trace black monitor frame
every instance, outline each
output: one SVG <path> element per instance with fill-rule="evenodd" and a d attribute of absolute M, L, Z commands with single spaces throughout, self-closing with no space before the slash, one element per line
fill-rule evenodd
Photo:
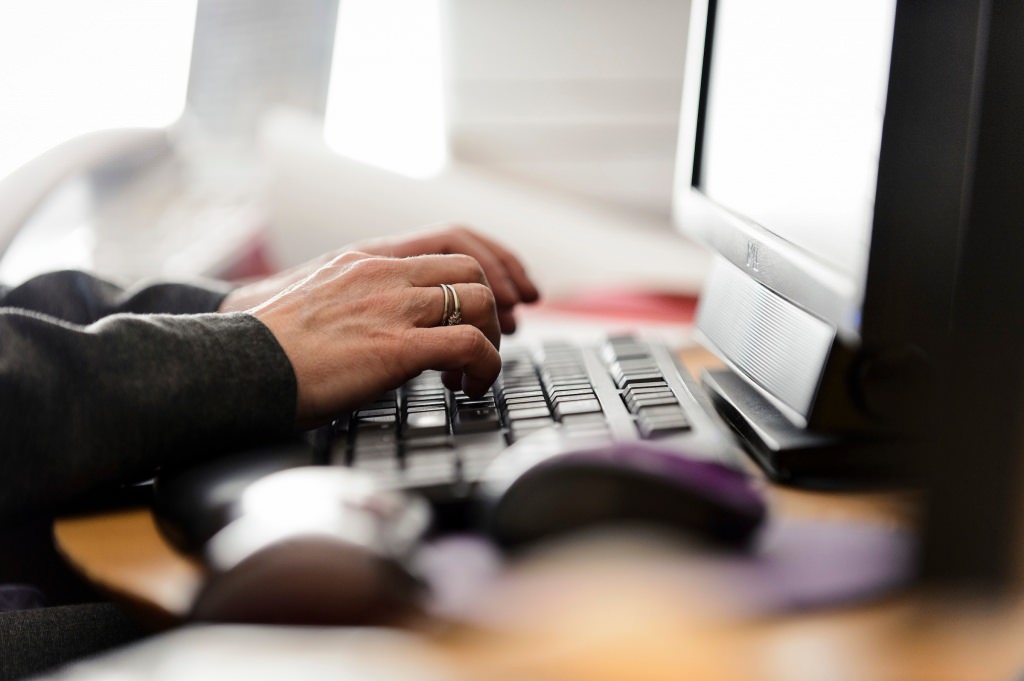
<path fill-rule="evenodd" d="M 773 431 L 778 415 L 762 399 L 765 386 L 752 385 L 744 367 L 725 357 L 737 372 L 725 382 L 740 388 L 716 390 L 714 399 L 753 453 L 777 477 L 799 479 L 803 474 L 848 480 L 850 473 L 890 472 L 892 461 L 904 462 L 928 495 L 920 556 L 925 582 L 990 590 L 1013 584 L 1019 565 L 1024 458 L 1024 267 L 1017 262 L 1024 253 L 1024 56 L 1024 4 L 1017 0 L 901 0 L 897 2 L 869 257 L 859 327 L 852 334 L 837 321 L 830 275 L 818 279 L 816 266 L 804 268 L 802 254 L 717 205 L 700 191 L 701 138 L 711 51 L 716 0 L 694 0 L 684 97 L 676 194 L 678 226 L 708 242 L 721 258 L 797 310 L 828 321 L 836 332 L 826 360 L 819 368 L 813 402 L 802 427 Z M 751 240 L 755 246 L 756 268 L 744 256 Z M 788 441 L 798 453 L 784 451 Z"/>
<path fill-rule="evenodd" d="M 925 400 L 920 399 L 945 361 L 955 299 L 964 222 L 972 192 L 978 90 L 984 38 L 984 7 L 992 0 L 901 0 L 897 3 L 866 282 L 862 283 L 710 199 L 701 190 L 702 147 L 717 0 L 693 0 L 680 132 L 675 197 L 676 222 L 681 230 L 708 244 L 717 254 L 715 271 L 703 293 L 697 321 L 698 334 L 729 366 L 733 374 L 707 381 L 714 400 L 755 457 L 778 479 L 841 479 L 901 475 L 910 464 L 904 441 L 920 422 Z M 757 324 L 736 312 L 757 316 Z"/>

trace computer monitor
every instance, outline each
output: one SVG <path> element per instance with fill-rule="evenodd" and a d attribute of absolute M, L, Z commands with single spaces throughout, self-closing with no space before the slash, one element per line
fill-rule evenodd
<path fill-rule="evenodd" d="M 978 169 L 979 106 L 986 91 L 985 66 L 994 33 L 991 0 L 829 3 L 810 0 L 693 0 L 681 121 L 674 202 L 676 226 L 711 246 L 717 255 L 696 318 L 699 335 L 732 369 L 706 382 L 716 404 L 755 457 L 779 480 L 845 480 L 901 474 L 913 467 L 908 447 L 946 361 L 968 230 L 979 230 L 970 208 Z"/>

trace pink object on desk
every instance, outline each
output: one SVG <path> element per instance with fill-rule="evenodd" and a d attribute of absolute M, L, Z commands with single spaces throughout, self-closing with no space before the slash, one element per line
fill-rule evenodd
<path fill-rule="evenodd" d="M 545 300 L 536 307 L 539 312 L 553 312 L 619 319 L 655 322 L 692 323 L 697 301 L 696 295 L 620 290 L 594 290 L 555 300 Z"/>

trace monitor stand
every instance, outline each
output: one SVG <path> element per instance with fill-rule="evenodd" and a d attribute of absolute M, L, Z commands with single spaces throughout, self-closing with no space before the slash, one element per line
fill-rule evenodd
<path fill-rule="evenodd" d="M 745 450 L 775 481 L 805 487 L 831 488 L 885 484 L 908 479 L 911 461 L 900 455 L 901 448 L 895 438 L 811 431 L 795 425 L 757 391 L 730 370 L 722 369 L 702 372 L 701 381 L 719 414 L 738 435 Z"/>

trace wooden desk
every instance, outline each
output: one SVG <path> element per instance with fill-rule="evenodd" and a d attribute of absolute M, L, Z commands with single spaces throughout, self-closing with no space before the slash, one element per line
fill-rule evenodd
<path fill-rule="evenodd" d="M 676 584 L 665 571 L 663 558 L 678 549 L 669 545 L 608 539 L 557 550 L 517 564 L 488 594 L 480 610 L 501 615 L 500 627 L 424 625 L 423 634 L 455 669 L 471 678 L 609 679 L 776 679 L 788 681 L 842 679 L 873 681 L 1016 679 L 1024 672 L 1024 590 L 995 603 L 952 602 L 909 590 L 881 601 L 838 609 L 764 617 L 723 612 L 709 602 L 706 583 Z M 202 578 L 202 567 L 172 550 L 160 536 L 147 508 L 62 520 L 54 528 L 57 545 L 71 564 L 154 627 L 172 624 L 184 614 Z M 909 525 L 915 506 L 906 493 L 819 493 L 772 487 L 768 492 L 775 516 Z"/>
<path fill-rule="evenodd" d="M 652 545 L 638 551 L 636 544 L 625 547 L 636 559 L 623 559 L 623 547 L 613 542 L 548 555 L 517 566 L 512 577 L 499 584 L 484 607 L 513 613 L 504 627 L 494 630 L 462 626 L 438 632 L 429 626 L 424 632 L 454 667 L 471 673 L 470 678 L 648 679 L 742 679 L 948 680 L 1012 679 L 1024 669 L 1024 594 L 998 604 L 956 604 L 931 599 L 920 593 L 905 593 L 881 602 L 841 609 L 768 618 L 731 618 L 704 608 L 696 585 L 676 591 L 663 589 L 667 576 L 650 559 L 672 549 Z M 114 598 L 156 627 L 171 624 L 184 612 L 201 580 L 201 567 L 172 550 L 158 534 L 148 509 L 140 509 L 58 522 L 55 529 L 57 543 L 72 563 Z M 892 519 L 905 514 L 905 500 L 897 495 L 827 495 L 776 489 L 771 492 L 777 511 L 818 517 Z M 526 619 L 520 619 L 524 598 L 536 606 Z"/>

